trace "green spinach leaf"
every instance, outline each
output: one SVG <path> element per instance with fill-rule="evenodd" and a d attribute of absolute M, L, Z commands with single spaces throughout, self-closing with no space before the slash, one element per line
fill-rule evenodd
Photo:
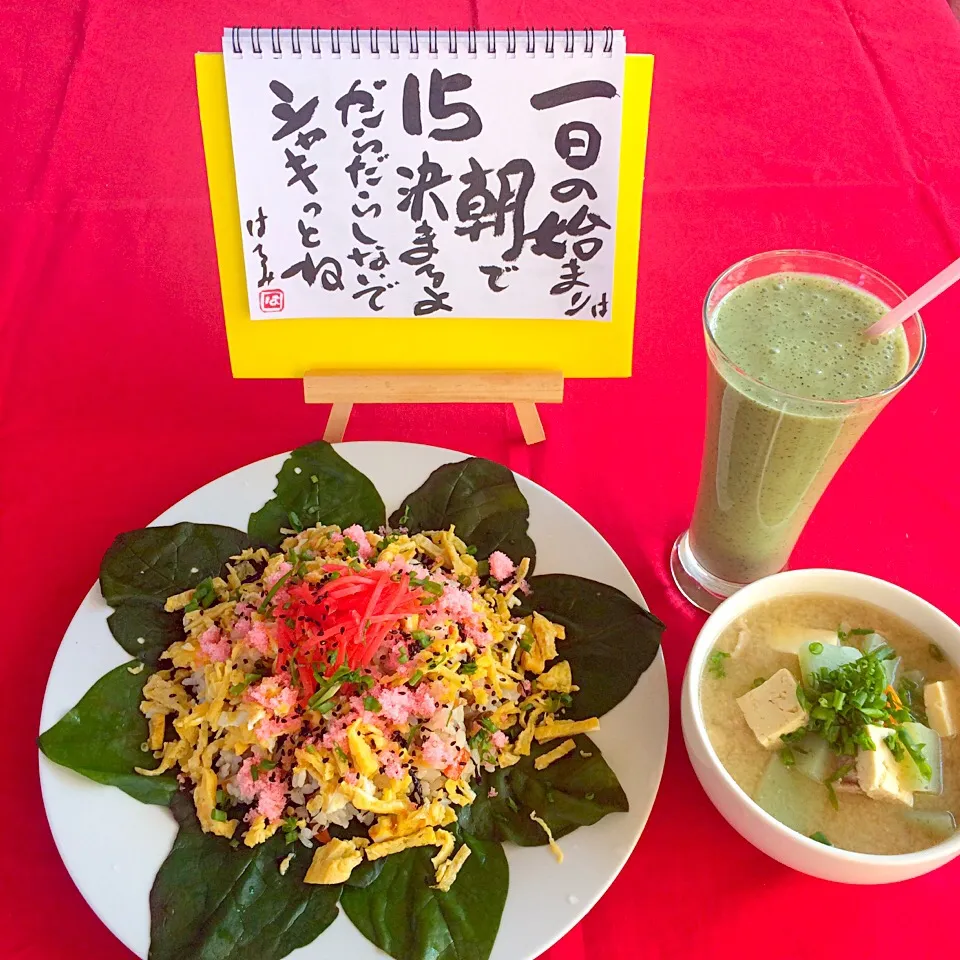
<path fill-rule="evenodd" d="M 445 529 L 455 523 L 457 535 L 465 542 L 477 548 L 477 557 L 483 560 L 495 551 L 502 551 L 516 563 L 525 557 L 530 557 L 532 573 L 537 549 L 528 534 L 529 506 L 512 473 L 507 467 L 485 459 L 471 458 L 458 462 L 444 465 L 435 470 L 419 488 L 406 497 L 400 507 L 390 518 L 391 527 L 405 526 L 411 533 Z"/>
<path fill-rule="evenodd" d="M 549 574 L 529 579 L 531 592 L 520 608 L 521 615 L 527 615 L 534 610 L 565 628 L 566 638 L 557 642 L 558 658 L 570 661 L 574 684 L 580 687 L 567 714 L 570 719 L 582 719 L 607 713 L 629 694 L 641 675 L 655 659 L 664 627 L 661 621 L 614 587 L 587 579 L 567 574 Z"/>
<path fill-rule="evenodd" d="M 169 855 L 161 866 L 150 893 L 151 937 L 149 960 L 278 960 L 312 941 L 332 923 L 338 914 L 337 904 L 341 886 L 309 885 L 302 882 L 312 856 L 302 845 L 287 846 L 281 833 L 252 849 L 241 844 L 234 850 L 226 839 L 203 833 L 188 795 L 178 793 L 171 807 L 181 827 Z M 285 876 L 279 873 L 279 862 L 291 852 L 296 852 Z"/>
<path fill-rule="evenodd" d="M 134 766 L 149 768 L 156 766 L 152 756 L 140 750 L 148 735 L 148 723 L 140 712 L 141 692 L 148 673 L 131 674 L 128 668 L 143 665 L 135 661 L 115 668 L 95 683 L 75 707 L 37 739 L 40 749 L 49 759 L 97 782 L 117 787 L 141 802 L 168 805 L 177 788 L 176 780 L 172 772 L 151 778 L 135 773 Z"/>
<path fill-rule="evenodd" d="M 174 641 L 185 639 L 182 623 L 182 613 L 166 613 L 161 604 L 136 601 L 122 602 L 108 617 L 107 624 L 113 636 L 124 650 L 153 668 L 162 654 Z"/>
<path fill-rule="evenodd" d="M 627 798 L 614 773 L 604 760 L 599 749 L 587 736 L 575 736 L 576 749 L 540 772 L 535 770 L 533 761 L 538 756 L 558 746 L 561 741 L 533 745 L 531 755 L 512 766 L 482 775 L 476 788 L 477 800 L 460 810 L 460 825 L 464 831 L 483 840 L 499 841 L 510 840 L 522 846 L 545 845 L 548 839 L 542 827 L 529 818 L 533 812 L 547 822 L 556 840 L 581 826 L 594 824 L 609 813 L 627 811 L 629 806 Z"/>
<path fill-rule="evenodd" d="M 398 960 L 486 960 L 493 947 L 507 894 L 509 875 L 507 860 L 500 843 L 460 835 L 457 842 L 467 842 L 471 852 L 450 890 L 445 893 L 432 888 L 435 872 L 430 861 L 435 848 L 415 848 L 384 858 L 384 866 L 373 882 L 363 887 L 344 887 L 341 902 L 345 912 L 360 932 L 378 947 Z"/>
<path fill-rule="evenodd" d="M 106 603 L 115 608 L 125 601 L 156 602 L 196 585 L 200 580 L 220 574 L 225 560 L 250 545 L 245 533 L 230 527 L 185 522 L 170 526 L 147 527 L 118 535 L 104 556 L 100 570 L 101 589 Z"/>
<path fill-rule="evenodd" d="M 389 856 L 372 861 L 365 860 L 352 871 L 346 882 L 346 886 L 360 888 L 367 887 L 379 877 L 384 865 L 389 860 Z"/>
<path fill-rule="evenodd" d="M 284 462 L 278 474 L 274 497 L 250 516 L 248 531 L 252 541 L 276 548 L 285 537 L 279 532 L 281 528 L 302 529 L 319 524 L 337 525 L 344 529 L 357 523 L 367 530 L 376 530 L 385 524 L 385 508 L 378 492 L 370 480 L 336 453 L 329 443 L 319 441 L 295 449 Z"/>
<path fill-rule="evenodd" d="M 127 652 L 152 666 L 171 642 L 182 637 L 182 614 L 164 612 L 163 607 L 167 598 L 192 587 L 205 578 L 222 575 L 225 561 L 251 544 L 247 535 L 230 527 L 185 522 L 170 526 L 151 527 L 120 534 L 105 554 L 100 569 L 100 586 L 105 600 L 115 610 L 108 619 L 108 625 L 114 637 Z"/>

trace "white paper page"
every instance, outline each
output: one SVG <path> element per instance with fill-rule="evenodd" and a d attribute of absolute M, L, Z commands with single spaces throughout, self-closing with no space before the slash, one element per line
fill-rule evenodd
<path fill-rule="evenodd" d="M 385 31 L 380 31 L 380 56 L 372 55 L 367 33 L 341 32 L 341 56 L 333 56 L 328 43 L 313 55 L 310 30 L 264 32 L 261 57 L 252 53 L 247 29 L 241 55 L 235 53 L 236 34 L 224 33 L 224 56 L 250 310 L 253 318 L 396 316 L 527 318 L 610 321 L 625 47 L 622 33 L 611 33 L 611 52 L 603 53 L 603 31 L 588 55 L 584 31 L 577 31 L 572 55 L 564 52 L 564 32 L 557 32 L 554 55 L 545 54 L 542 34 L 533 55 L 526 54 L 524 33 L 518 31 L 516 55 L 507 54 L 506 34 L 497 34 L 496 55 L 488 54 L 486 31 L 478 32 L 476 55 L 467 54 L 467 33 L 456 35 L 458 56 L 450 56 L 448 35 L 441 31 L 436 54 L 429 54 L 427 31 L 419 32 L 419 56 L 411 56 L 408 32 L 400 32 L 397 53 L 390 54 Z M 350 40 L 360 36 L 359 55 L 350 53 Z"/>

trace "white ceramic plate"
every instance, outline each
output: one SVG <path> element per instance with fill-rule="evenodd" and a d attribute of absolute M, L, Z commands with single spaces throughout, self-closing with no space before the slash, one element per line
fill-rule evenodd
<path fill-rule="evenodd" d="M 630 812 L 613 814 L 562 839 L 565 863 L 558 865 L 547 847 L 523 848 L 506 844 L 511 883 L 492 960 L 529 960 L 550 947 L 583 917 L 613 881 L 634 848 L 649 815 L 661 778 L 667 741 L 668 693 L 662 652 L 623 702 L 602 718 L 601 730 L 592 735 L 620 780 L 630 802 Z M 139 803 L 117 789 L 93 783 L 40 757 L 40 778 L 47 817 L 61 857 L 81 893 L 105 925 L 137 956 L 146 958 L 149 944 L 149 890 L 177 832 L 168 810 Z M 563 572 L 584 576 L 615 586 L 640 603 L 645 602 L 629 572 L 600 534 L 572 509 L 543 488 L 518 475 L 517 480 L 530 505 L 530 534 L 537 546 L 537 573 Z M 41 732 L 59 720 L 105 672 L 130 659 L 111 636 L 106 624 L 109 610 L 95 584 L 73 618 L 53 664 L 41 713 Z M 155 525 L 190 521 L 223 524 L 245 530 L 249 514 L 271 498 L 276 475 L 286 455 L 280 455 L 245 466 L 198 489 L 157 518 Z M 358 442 L 338 445 L 338 451 L 374 482 L 390 512 L 438 466 L 465 458 L 464 454 L 439 448 L 402 443 Z M 298 960 L 347 955 L 354 960 L 378 960 L 386 956 L 364 938 L 342 914 L 315 942 L 290 954 Z"/>

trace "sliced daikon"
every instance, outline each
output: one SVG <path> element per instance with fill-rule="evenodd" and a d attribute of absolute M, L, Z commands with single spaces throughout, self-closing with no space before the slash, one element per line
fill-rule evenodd
<path fill-rule="evenodd" d="M 800 646 L 798 655 L 804 684 L 809 685 L 814 674 L 822 670 L 833 670 L 847 663 L 860 659 L 862 655 L 855 647 L 825 645 L 821 643 L 807 644 Z M 819 652 L 811 652 L 811 645 Z"/>
<path fill-rule="evenodd" d="M 755 802 L 768 813 L 783 824 L 805 835 L 821 829 L 828 812 L 828 795 L 823 786 L 785 766 L 778 755 L 773 755 L 768 763 L 754 797 Z"/>
<path fill-rule="evenodd" d="M 933 811 L 911 810 L 904 813 L 908 821 L 915 823 L 933 836 L 940 840 L 946 840 L 956 832 L 956 822 L 952 813 L 948 811 Z"/>
<path fill-rule="evenodd" d="M 834 755 L 828 743 L 820 736 L 814 733 L 808 733 L 804 738 L 791 746 L 795 759 L 795 771 L 818 783 L 822 783 L 830 772 Z"/>
<path fill-rule="evenodd" d="M 921 724 L 913 722 L 905 722 L 900 727 L 916 745 L 923 747 L 923 759 L 929 764 L 932 776 L 928 779 L 924 777 L 914 760 L 906 751 L 899 765 L 902 770 L 900 780 L 905 789 L 918 793 L 933 794 L 942 794 L 943 786 L 941 744 L 939 735 L 933 730 Z"/>
<path fill-rule="evenodd" d="M 882 647 L 888 647 L 889 645 L 883 636 L 874 632 L 864 637 L 861 646 L 864 654 L 872 652 Z"/>
<path fill-rule="evenodd" d="M 887 684 L 895 687 L 899 680 L 900 669 L 902 662 L 902 658 L 898 656 L 885 659 L 882 663 L 883 668 L 887 676 Z"/>

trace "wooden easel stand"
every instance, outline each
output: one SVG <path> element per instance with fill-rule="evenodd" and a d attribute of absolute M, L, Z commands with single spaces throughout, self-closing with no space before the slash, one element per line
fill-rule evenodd
<path fill-rule="evenodd" d="M 432 371 L 410 372 L 378 371 L 310 371 L 304 377 L 304 398 L 307 403 L 332 403 L 324 435 L 328 442 L 341 442 L 354 403 L 481 403 L 504 402 L 513 404 L 526 444 L 533 444 L 545 440 L 544 429 L 536 406 L 537 402 L 558 403 L 563 399 L 563 374 L 559 371 Z"/>

